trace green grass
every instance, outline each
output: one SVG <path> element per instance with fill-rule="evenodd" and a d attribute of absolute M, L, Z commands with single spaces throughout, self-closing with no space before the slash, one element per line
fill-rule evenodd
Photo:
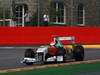
<path fill-rule="evenodd" d="M 27 71 L 13 72 L 9 73 L 1 73 L 0 75 L 80 75 L 78 74 L 83 73 L 96 72 L 100 72 L 100 63 L 93 63 L 91 64 L 83 64 L 73 65 L 69 65 L 57 67 L 52 67 L 40 69 L 36 69 Z"/>

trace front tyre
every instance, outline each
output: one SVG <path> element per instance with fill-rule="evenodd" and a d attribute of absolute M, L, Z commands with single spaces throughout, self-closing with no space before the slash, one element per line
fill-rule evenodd
<path fill-rule="evenodd" d="M 26 58 L 34 58 L 35 54 L 33 51 L 33 49 L 26 49 L 24 56 Z M 28 65 L 32 65 L 34 63 L 32 62 L 27 62 L 27 60 L 25 60 L 25 64 Z"/>
<path fill-rule="evenodd" d="M 33 58 L 34 58 L 35 54 L 33 51 L 33 49 L 26 49 L 24 56 L 24 57 Z"/>
<path fill-rule="evenodd" d="M 27 62 L 24 64 L 29 65 L 33 65 L 33 62 Z"/>

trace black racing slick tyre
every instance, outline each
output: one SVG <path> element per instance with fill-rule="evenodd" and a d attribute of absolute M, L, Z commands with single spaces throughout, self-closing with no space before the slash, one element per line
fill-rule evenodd
<path fill-rule="evenodd" d="M 27 58 L 34 58 L 35 54 L 33 51 L 33 49 L 26 49 L 24 56 Z M 34 63 L 32 62 L 25 62 L 26 65 L 32 65 Z"/>
<path fill-rule="evenodd" d="M 33 51 L 33 49 L 26 49 L 24 56 L 26 56 L 24 57 L 34 58 L 35 54 Z"/>
<path fill-rule="evenodd" d="M 78 61 L 83 61 L 84 59 L 84 50 L 83 46 L 79 45 L 76 45 L 73 50 L 73 55 L 75 60 Z"/>
<path fill-rule="evenodd" d="M 30 62 L 24 64 L 29 65 L 33 65 L 33 62 L 28 63 Z"/>
<path fill-rule="evenodd" d="M 48 53 L 45 55 L 45 58 L 46 60 L 50 57 L 52 56 Z"/>

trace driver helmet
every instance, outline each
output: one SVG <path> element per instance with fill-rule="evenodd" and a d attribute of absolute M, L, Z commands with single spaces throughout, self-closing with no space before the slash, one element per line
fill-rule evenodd
<path fill-rule="evenodd" d="M 54 46 L 55 44 L 55 42 L 51 42 L 50 45 L 50 46 Z"/>

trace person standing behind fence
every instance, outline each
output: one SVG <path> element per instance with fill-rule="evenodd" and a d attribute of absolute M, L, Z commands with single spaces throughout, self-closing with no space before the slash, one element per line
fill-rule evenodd
<path fill-rule="evenodd" d="M 43 22 L 44 26 L 48 26 L 49 18 L 50 17 L 46 14 L 44 14 L 43 17 Z"/>

